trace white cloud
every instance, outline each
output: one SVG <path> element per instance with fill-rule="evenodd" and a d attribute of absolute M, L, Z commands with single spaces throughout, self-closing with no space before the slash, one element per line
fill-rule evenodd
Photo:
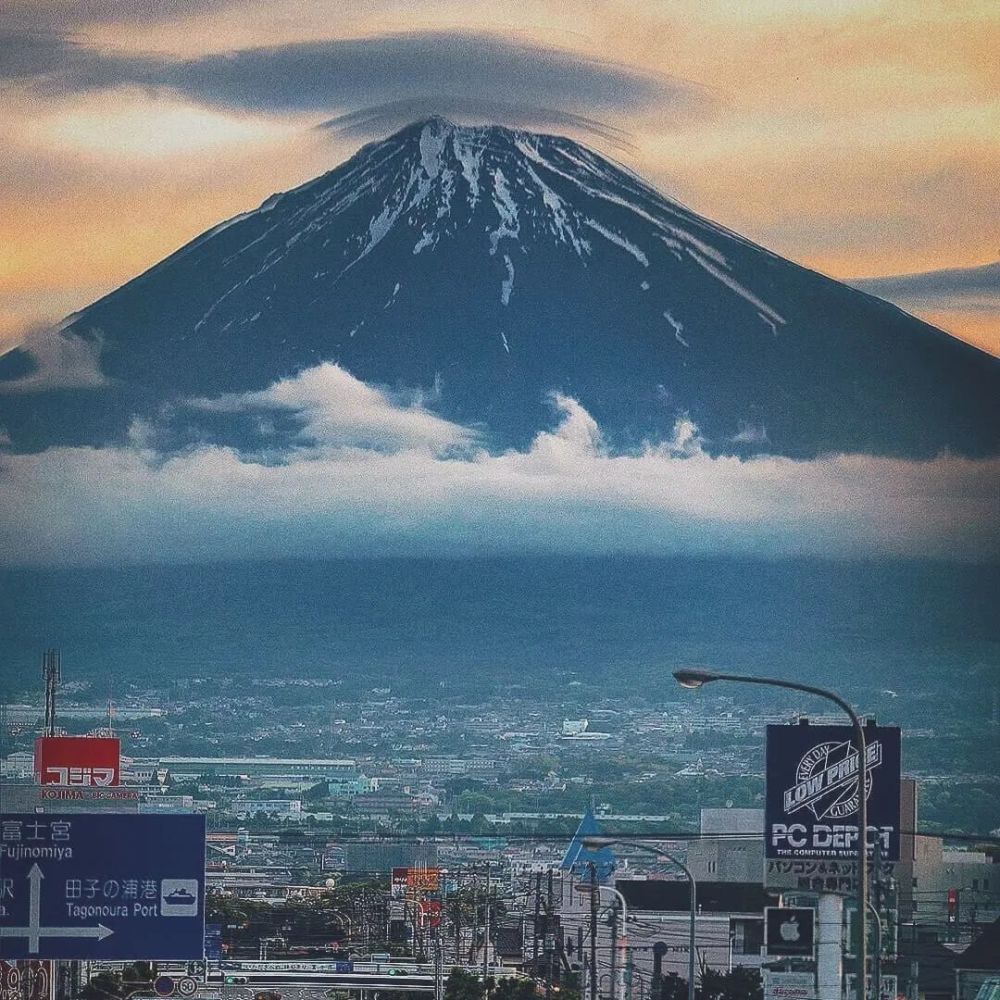
<path fill-rule="evenodd" d="M 762 424 L 754 424 L 746 422 L 741 422 L 737 434 L 730 439 L 732 443 L 739 443 L 755 445 L 762 445 L 768 443 L 769 440 L 766 429 Z"/>
<path fill-rule="evenodd" d="M 58 388 L 99 388 L 109 383 L 100 368 L 100 356 L 103 345 L 101 337 L 96 334 L 90 339 L 53 328 L 45 328 L 29 333 L 18 347 L 30 355 L 35 367 L 27 374 L 19 378 L 0 382 L 0 392 L 32 392 Z"/>
<path fill-rule="evenodd" d="M 849 557 L 908 556 L 981 561 L 998 556 L 996 484 L 1000 463 L 943 456 L 929 461 L 908 461 L 857 455 L 833 455 L 806 461 L 770 456 L 714 457 L 703 450 L 697 426 L 679 420 L 672 442 L 629 455 L 610 453 L 592 416 L 570 397 L 553 397 L 561 418 L 554 430 L 539 433 L 528 450 L 493 454 L 478 446 L 473 434 L 426 411 L 416 396 L 407 399 L 364 385 L 334 365 L 322 365 L 259 393 L 198 402 L 198 407 L 232 411 L 280 407 L 299 415 L 303 432 L 279 462 L 264 463 L 215 444 L 167 457 L 148 448 L 149 433 L 137 433 L 125 448 L 56 448 L 35 455 L 0 455 L 0 559 L 9 564 L 399 553 L 582 552 L 723 553 Z"/>
<path fill-rule="evenodd" d="M 324 363 L 279 381 L 263 391 L 227 395 L 213 399 L 188 400 L 188 407 L 215 412 L 265 412 L 279 410 L 294 414 L 301 423 L 302 446 L 321 451 L 352 446 L 381 451 L 396 451 L 408 448 L 427 448 L 435 452 L 465 445 L 474 440 L 474 432 L 435 416 L 424 408 L 422 393 L 394 393 L 367 385 L 334 363 Z"/>

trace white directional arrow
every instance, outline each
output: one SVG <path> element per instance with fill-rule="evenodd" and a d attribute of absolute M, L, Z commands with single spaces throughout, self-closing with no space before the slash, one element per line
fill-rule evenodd
<path fill-rule="evenodd" d="M 40 908 L 41 882 L 44 876 L 36 861 L 32 866 L 27 876 L 30 884 L 29 889 L 29 928 L 36 929 L 29 937 L 28 950 L 32 953 L 37 953 L 39 949 L 39 937 L 37 933 L 40 923 Z"/>
<path fill-rule="evenodd" d="M 41 882 L 44 876 L 37 862 L 32 865 L 27 876 L 29 883 L 29 902 L 28 925 L 20 927 L 0 927 L 0 938 L 9 937 L 28 938 L 28 953 L 37 954 L 40 949 L 40 939 L 44 937 L 95 938 L 100 941 L 113 934 L 113 930 L 100 923 L 95 927 L 78 926 L 46 927 L 41 926 Z"/>
<path fill-rule="evenodd" d="M 38 938 L 46 937 L 94 938 L 102 940 L 115 933 L 112 929 L 100 923 L 95 927 L 77 926 L 55 927 L 41 927 L 37 925 L 25 927 L 0 927 L 0 937 L 25 937 L 29 939 L 29 951 L 37 953 L 39 949 Z"/>

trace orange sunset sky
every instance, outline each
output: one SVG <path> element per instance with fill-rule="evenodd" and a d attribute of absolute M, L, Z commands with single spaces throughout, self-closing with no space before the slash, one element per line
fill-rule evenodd
<path fill-rule="evenodd" d="M 865 288 L 1000 356 L 1000 292 L 995 264 L 1000 258 L 1000 31 L 1000 4 L 970 0 L 828 0 L 824 3 L 783 0 L 524 0 L 518 3 L 426 0 L 5 0 L 0 18 L 0 352 L 14 345 L 34 326 L 55 321 L 124 282 L 215 223 L 328 169 L 409 117 L 441 113 L 570 134 L 628 165 L 668 196 L 786 257 L 846 281 L 942 271 L 948 274 Z M 316 125 L 348 116 L 345 126 L 317 130 Z"/>

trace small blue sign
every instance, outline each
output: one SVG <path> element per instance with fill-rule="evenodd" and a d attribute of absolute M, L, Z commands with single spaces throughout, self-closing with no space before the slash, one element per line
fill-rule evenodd
<path fill-rule="evenodd" d="M 221 961 L 222 955 L 222 925 L 217 923 L 205 923 L 204 950 L 204 957 L 206 961 L 213 962 Z"/>
<path fill-rule="evenodd" d="M 191 960 L 203 958 L 205 941 L 204 886 L 205 817 L 188 815 L 84 814 L 28 814 L 0 814 L 0 959 Z"/>

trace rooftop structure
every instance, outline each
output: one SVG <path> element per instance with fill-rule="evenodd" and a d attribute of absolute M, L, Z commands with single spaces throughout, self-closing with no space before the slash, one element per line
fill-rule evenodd
<path fill-rule="evenodd" d="M 615 855 L 609 847 L 594 849 L 585 847 L 583 841 L 589 837 L 602 836 L 603 832 L 591 808 L 587 808 L 560 864 L 562 870 L 585 876 L 590 873 L 590 863 L 594 865 L 597 880 L 602 882 L 609 879 L 616 866 Z"/>
<path fill-rule="evenodd" d="M 318 778 L 325 776 L 337 776 L 356 773 L 358 763 L 353 759 L 248 757 L 165 757 L 153 760 L 157 767 L 167 769 L 175 776 L 187 775 L 196 776 L 212 773 L 220 775 L 250 776 L 269 775 L 299 776 L 306 775 Z"/>

